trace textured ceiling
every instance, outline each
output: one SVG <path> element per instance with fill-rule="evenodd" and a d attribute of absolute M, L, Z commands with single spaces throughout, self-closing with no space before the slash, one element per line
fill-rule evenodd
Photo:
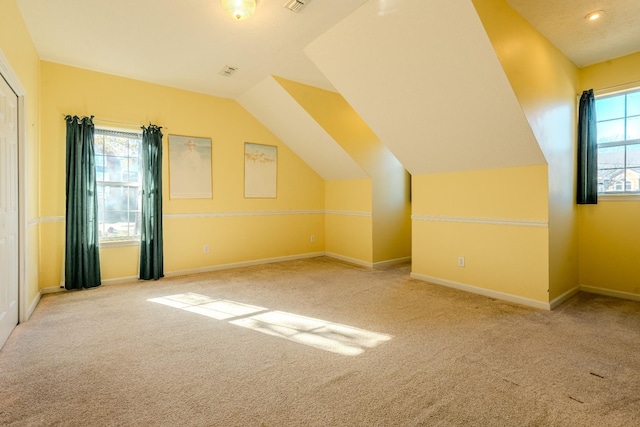
<path fill-rule="evenodd" d="M 510 5 L 546 37 L 580 68 L 640 51 L 640 0 L 506 0 Z M 598 10 L 605 10 L 603 18 L 592 22 L 585 19 L 586 14 Z"/>

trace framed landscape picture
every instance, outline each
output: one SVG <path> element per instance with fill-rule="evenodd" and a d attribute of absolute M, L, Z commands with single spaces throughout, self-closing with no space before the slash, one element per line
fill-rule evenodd
<path fill-rule="evenodd" d="M 211 139 L 176 135 L 169 135 L 169 175 L 170 199 L 200 198 L 212 198 L 212 159 L 211 155 L 212 151 Z"/>
<path fill-rule="evenodd" d="M 277 198 L 277 146 L 271 146 L 245 142 L 245 185 L 244 196 L 247 198 Z"/>

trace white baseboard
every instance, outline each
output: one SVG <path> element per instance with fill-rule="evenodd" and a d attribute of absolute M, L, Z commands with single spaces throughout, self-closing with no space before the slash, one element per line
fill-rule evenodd
<path fill-rule="evenodd" d="M 204 267 L 192 269 L 179 270 L 167 272 L 165 272 L 165 277 L 172 277 L 216 271 L 242 267 L 266 264 L 279 262 L 318 257 L 326 255 L 322 252 L 317 252 L 315 253 L 310 253 L 262 259 L 225 264 Z"/>
<path fill-rule="evenodd" d="M 568 291 L 557 297 L 550 302 L 550 309 L 553 310 L 578 293 L 580 289 L 579 287 L 574 287 L 576 288 L 571 289 Z"/>
<path fill-rule="evenodd" d="M 636 301 L 640 301 L 640 294 L 631 293 L 627 292 L 613 290 L 584 285 L 580 285 L 579 290 L 584 292 L 597 294 L 619 298 L 623 299 Z"/>
<path fill-rule="evenodd" d="M 373 268 L 373 263 L 353 258 L 333 253 L 329 252 L 326 252 L 322 255 L 352 264 L 354 264 L 360 266 L 369 268 Z"/>
<path fill-rule="evenodd" d="M 45 294 L 55 293 L 64 291 L 65 290 L 64 286 L 52 286 L 54 287 L 50 287 L 42 288 L 40 289 L 40 293 L 44 295 Z"/>
<path fill-rule="evenodd" d="M 128 276 L 128 277 L 105 279 L 101 280 L 101 285 L 110 285 L 114 284 L 127 283 L 138 280 L 138 276 Z"/>
<path fill-rule="evenodd" d="M 38 304 L 41 298 L 42 292 L 43 291 L 39 291 L 34 299 L 34 300 L 29 306 L 26 315 L 26 321 L 30 318 Z"/>
<path fill-rule="evenodd" d="M 544 310 L 551 310 L 551 304 L 527 298 L 505 293 L 482 288 L 466 284 L 428 276 L 412 272 L 410 277 L 423 281 L 473 293 L 496 299 L 531 307 Z"/>
<path fill-rule="evenodd" d="M 408 262 L 412 260 L 411 256 L 407 257 L 399 258 L 383 261 L 373 263 L 373 268 L 381 268 L 390 267 Z"/>

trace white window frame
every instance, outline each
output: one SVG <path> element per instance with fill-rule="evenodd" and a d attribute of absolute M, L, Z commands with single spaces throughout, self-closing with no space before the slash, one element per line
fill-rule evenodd
<path fill-rule="evenodd" d="M 607 192 L 603 182 L 598 181 L 598 196 L 606 199 L 609 195 L 612 199 L 624 196 L 628 199 L 635 199 L 640 198 L 640 189 L 633 191 L 626 188 L 632 183 L 627 177 L 627 171 L 629 168 L 627 161 L 627 153 L 625 148 L 625 156 L 623 169 L 623 175 L 619 181 L 621 185 L 614 183 L 616 190 Z M 640 139 L 626 139 L 626 120 L 630 117 L 637 117 L 636 115 L 632 116 L 628 116 L 627 105 L 625 103 L 625 140 L 599 143 L 597 145 L 598 149 L 610 147 L 625 147 L 635 145 L 640 145 Z M 625 96 L 636 93 L 640 93 L 640 88 L 636 87 L 620 92 L 608 93 L 596 96 L 596 103 L 600 100 L 614 97 Z M 600 175 L 600 163 L 598 163 L 598 175 Z M 604 122 L 605 120 L 599 122 L 596 116 L 597 123 Z M 620 186 L 624 189 L 616 189 Z M 600 191 L 603 187 L 606 191 Z M 609 120 L 618 120 L 622 118 L 615 119 Z"/>
<path fill-rule="evenodd" d="M 97 146 L 94 146 L 96 165 L 96 182 L 97 186 L 106 185 L 113 187 L 128 187 L 139 188 L 139 198 L 142 187 L 142 177 L 144 172 L 142 168 L 141 154 L 142 134 L 141 132 L 123 129 L 96 126 L 94 132 L 94 144 L 97 144 L 96 136 L 101 135 L 115 135 L 140 140 L 140 152 L 138 157 L 139 171 L 138 180 L 135 184 L 131 181 L 125 181 L 119 182 L 99 180 L 98 166 L 98 156 L 104 157 L 104 154 L 98 154 Z M 129 235 L 121 237 L 99 237 L 99 243 L 101 247 L 110 247 L 140 245 L 140 235 Z M 101 209 L 99 204 L 99 217 L 103 217 L 104 213 L 100 211 Z M 127 217 L 132 210 L 127 206 Z M 138 204 L 141 209 L 141 200 L 139 199 Z M 125 157 L 133 158 L 131 155 Z"/>

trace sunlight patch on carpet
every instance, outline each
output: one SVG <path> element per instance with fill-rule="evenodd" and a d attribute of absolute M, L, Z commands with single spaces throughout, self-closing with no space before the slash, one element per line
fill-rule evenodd
<path fill-rule="evenodd" d="M 351 356 L 362 354 L 366 350 L 392 339 L 390 335 L 383 334 L 317 319 L 279 311 L 273 311 L 266 308 L 225 300 L 221 300 L 194 293 L 186 293 L 150 299 L 148 301 L 184 310 L 218 320 L 229 320 L 229 323 L 269 335 L 278 337 L 326 351 Z"/>

